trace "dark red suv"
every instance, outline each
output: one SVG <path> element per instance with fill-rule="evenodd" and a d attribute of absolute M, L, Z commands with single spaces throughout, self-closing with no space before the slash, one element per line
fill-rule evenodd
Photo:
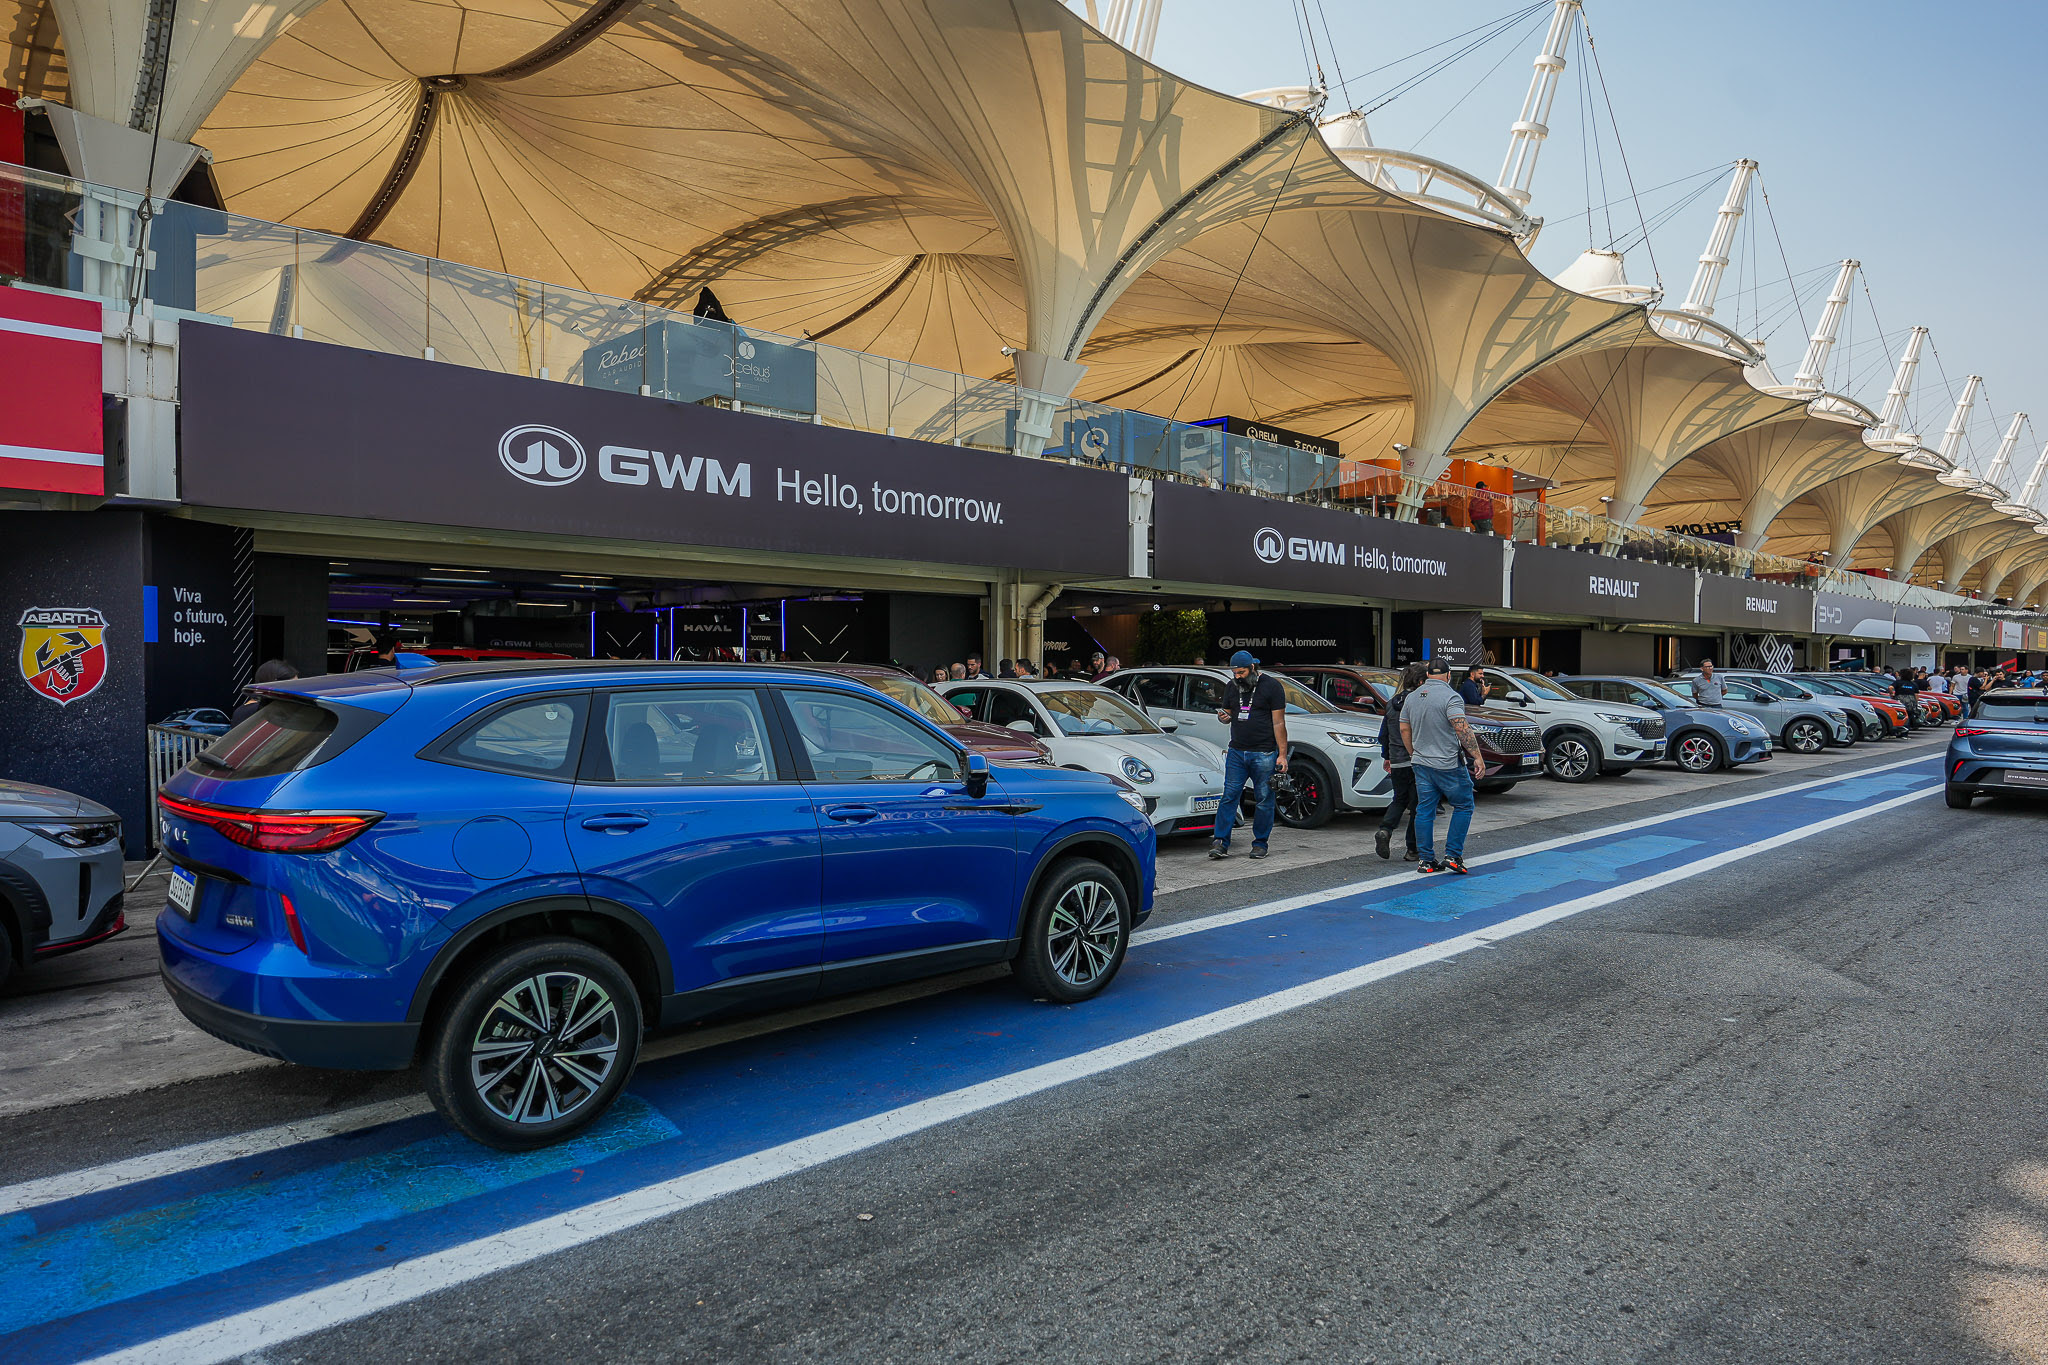
<path fill-rule="evenodd" d="M 1540 733 L 1527 717 L 1514 710 L 1492 707 L 1467 707 L 1467 717 L 1485 762 L 1485 777 L 1474 784 L 1477 792 L 1504 793 L 1522 779 L 1538 777 L 1544 773 L 1544 758 Z M 1278 665 L 1274 670 L 1292 677 L 1333 704 L 1350 711 L 1384 716 L 1387 702 L 1399 689 L 1400 674 L 1394 670 L 1352 665 Z"/>
<path fill-rule="evenodd" d="M 805 663 L 802 667 L 832 672 L 852 678 L 902 704 L 940 726 L 969 752 L 982 754 L 992 763 L 1050 763 L 1049 750 L 1036 738 L 1005 727 L 973 721 L 962 710 L 908 674 L 888 666 L 851 663 Z"/>

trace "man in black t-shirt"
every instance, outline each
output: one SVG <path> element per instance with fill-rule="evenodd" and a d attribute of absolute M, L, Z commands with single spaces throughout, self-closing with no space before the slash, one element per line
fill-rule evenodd
<path fill-rule="evenodd" d="M 1252 782 L 1255 802 L 1251 858 L 1266 858 L 1268 840 L 1274 821 L 1273 775 L 1288 770 L 1284 691 L 1278 679 L 1261 673 L 1258 659 L 1241 649 L 1230 658 L 1234 681 L 1225 689 L 1224 705 L 1216 715 L 1230 725 L 1230 742 L 1226 757 L 1222 803 L 1217 814 L 1211 859 L 1228 857 L 1230 840 L 1238 820 L 1241 793 L 1247 780 Z"/>

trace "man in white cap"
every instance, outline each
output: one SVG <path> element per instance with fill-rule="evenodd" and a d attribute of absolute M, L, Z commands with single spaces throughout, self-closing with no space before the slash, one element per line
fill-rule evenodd
<path fill-rule="evenodd" d="M 1238 820 L 1241 792 L 1248 779 L 1253 785 L 1255 805 L 1250 856 L 1256 860 L 1266 857 L 1275 814 L 1273 775 L 1288 770 L 1284 691 L 1277 679 L 1261 673 L 1258 659 L 1241 649 L 1230 658 L 1234 681 L 1229 686 L 1217 717 L 1230 725 L 1231 733 L 1224 773 L 1223 796 L 1209 858 L 1228 858 L 1230 841 Z"/>

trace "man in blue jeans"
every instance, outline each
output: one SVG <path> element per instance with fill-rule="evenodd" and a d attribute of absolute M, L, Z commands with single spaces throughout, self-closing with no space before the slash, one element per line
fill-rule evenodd
<path fill-rule="evenodd" d="M 1224 705 L 1216 714 L 1232 728 L 1224 771 L 1223 796 L 1209 858 L 1228 858 L 1230 840 L 1238 821 L 1241 792 L 1247 780 L 1253 783 L 1255 806 L 1250 857 L 1265 859 L 1275 815 L 1273 775 L 1288 770 L 1284 691 L 1278 680 L 1261 672 L 1257 658 L 1241 649 L 1229 658 L 1234 680 L 1225 690 Z"/>
<path fill-rule="evenodd" d="M 1468 724 L 1464 699 L 1449 686 L 1447 665 L 1440 659 L 1428 662 L 1426 681 L 1404 702 L 1400 719 L 1403 741 L 1409 751 L 1416 791 L 1415 835 L 1420 857 L 1417 871 L 1424 874 L 1446 871 L 1461 875 L 1467 872 L 1461 857 L 1474 806 L 1474 780 L 1483 774 L 1483 756 Z M 1434 821 L 1439 805 L 1447 802 L 1452 810 L 1443 859 L 1437 860 L 1434 850 Z"/>

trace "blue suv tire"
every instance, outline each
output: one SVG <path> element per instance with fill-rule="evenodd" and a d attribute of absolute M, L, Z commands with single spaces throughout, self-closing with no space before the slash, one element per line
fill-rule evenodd
<path fill-rule="evenodd" d="M 572 938 L 517 941 L 494 951 L 466 971 L 447 1006 L 430 1025 L 423 1064 L 423 1082 L 430 1100 L 447 1121 L 472 1139 L 501 1150 L 520 1151 L 553 1144 L 585 1129 L 606 1111 L 630 1077 L 639 1054 L 643 1025 L 639 996 L 625 970 L 603 950 Z"/>
<path fill-rule="evenodd" d="M 1034 998 L 1059 1003 L 1074 1003 L 1091 998 L 1104 989 L 1119 971 L 1127 952 L 1134 921 L 1128 894 L 1120 879 L 1107 866 L 1090 859 L 1075 859 L 1053 870 L 1038 889 L 1024 924 L 1022 942 L 1012 967 L 1021 987 Z"/>

